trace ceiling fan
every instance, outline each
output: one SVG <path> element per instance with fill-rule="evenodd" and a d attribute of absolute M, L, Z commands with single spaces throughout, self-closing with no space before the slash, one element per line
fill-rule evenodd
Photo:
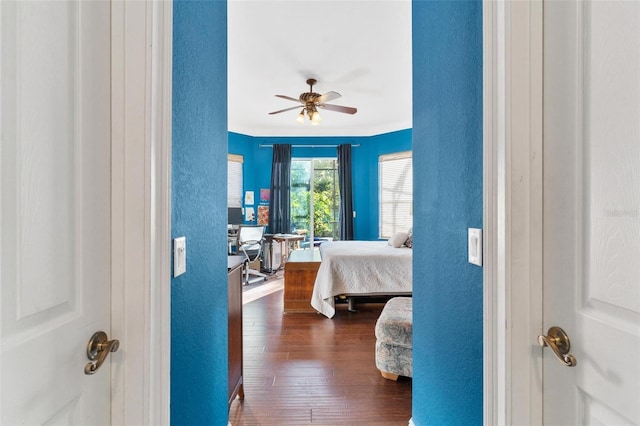
<path fill-rule="evenodd" d="M 329 104 L 325 102 L 342 97 L 338 92 L 331 91 L 321 95 L 317 93 L 313 92 L 313 85 L 317 83 L 316 79 L 310 78 L 305 81 L 309 86 L 309 91 L 301 94 L 298 99 L 284 95 L 274 95 L 277 97 L 293 101 L 302 104 L 302 109 L 295 120 L 300 123 L 304 122 L 305 111 L 312 125 L 318 125 L 321 119 L 318 109 L 323 109 L 350 114 L 355 114 L 358 108 Z M 271 115 L 280 113 L 300 108 L 300 105 L 288 108 L 268 113 Z"/>

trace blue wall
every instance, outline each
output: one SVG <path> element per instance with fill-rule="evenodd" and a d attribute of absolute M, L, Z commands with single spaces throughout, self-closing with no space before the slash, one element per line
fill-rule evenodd
<path fill-rule="evenodd" d="M 172 237 L 187 236 L 187 273 L 171 281 L 171 425 L 227 425 L 227 269 L 226 246 L 227 82 L 226 77 L 227 53 L 226 1 L 179 1 L 174 2 L 173 65 L 172 205 Z"/>
<path fill-rule="evenodd" d="M 378 156 L 384 154 L 412 150 L 411 129 L 399 131 L 368 137 L 290 137 L 286 138 L 266 137 L 254 137 L 233 133 L 229 133 L 229 152 L 244 155 L 243 180 L 245 190 L 253 191 L 257 195 L 261 188 L 270 188 L 272 152 L 270 148 L 260 148 L 259 145 L 270 145 L 278 143 L 285 143 L 295 145 L 336 145 L 347 143 L 361 145 L 352 149 L 352 160 L 354 188 L 354 208 L 356 215 L 354 222 L 354 238 L 361 240 L 378 240 Z M 337 157 L 335 148 L 315 148 L 292 148 L 292 157 L 303 158 Z"/>
<path fill-rule="evenodd" d="M 414 262 L 414 339 L 413 420 L 416 425 L 482 425 L 482 344 L 483 340 L 482 313 L 482 268 L 467 263 L 467 227 L 482 228 L 482 1 L 419 1 L 413 0 L 413 100 L 423 99 L 413 116 L 413 142 L 414 162 L 422 166 L 414 168 L 414 182 L 425 182 L 414 186 L 414 217 L 421 218 L 414 223 L 414 256 L 420 262 Z"/>

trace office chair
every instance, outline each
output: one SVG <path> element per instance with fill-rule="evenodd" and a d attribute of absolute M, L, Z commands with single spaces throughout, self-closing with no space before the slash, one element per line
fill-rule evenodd
<path fill-rule="evenodd" d="M 249 264 L 262 256 L 262 246 L 265 228 L 264 226 L 258 226 L 240 225 L 238 232 L 238 251 L 242 253 L 245 257 L 245 276 L 242 284 L 250 284 L 249 275 L 253 275 L 267 280 L 267 275 L 257 270 L 249 268 Z"/>

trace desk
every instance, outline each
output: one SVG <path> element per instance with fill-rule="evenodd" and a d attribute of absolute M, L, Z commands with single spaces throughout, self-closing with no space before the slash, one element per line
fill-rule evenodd
<path fill-rule="evenodd" d="M 289 253 L 296 248 L 300 242 L 304 240 L 304 235 L 290 234 L 273 234 L 273 240 L 278 242 L 282 245 L 284 245 L 282 252 L 282 260 L 280 263 L 281 265 L 285 263 L 289 257 Z"/>

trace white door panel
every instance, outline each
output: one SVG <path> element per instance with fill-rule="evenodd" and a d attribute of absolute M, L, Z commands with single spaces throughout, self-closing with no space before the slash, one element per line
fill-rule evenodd
<path fill-rule="evenodd" d="M 2 213 L 0 225 L 1 321 L 1 424 L 105 424 L 109 420 L 110 381 L 109 362 L 94 376 L 85 376 L 86 344 L 96 330 L 110 331 L 110 13 L 108 2 L 2 2 L 0 11 L 1 25 L 1 99 L 0 204 Z"/>
<path fill-rule="evenodd" d="M 589 2 L 564 2 L 550 1 L 545 3 L 544 152 L 544 329 L 554 325 L 564 328 L 571 340 L 571 353 L 577 358 L 578 366 L 569 368 L 558 363 L 550 350 L 544 349 L 544 424 L 640 424 L 640 66 L 640 2 L 625 1 Z"/>

